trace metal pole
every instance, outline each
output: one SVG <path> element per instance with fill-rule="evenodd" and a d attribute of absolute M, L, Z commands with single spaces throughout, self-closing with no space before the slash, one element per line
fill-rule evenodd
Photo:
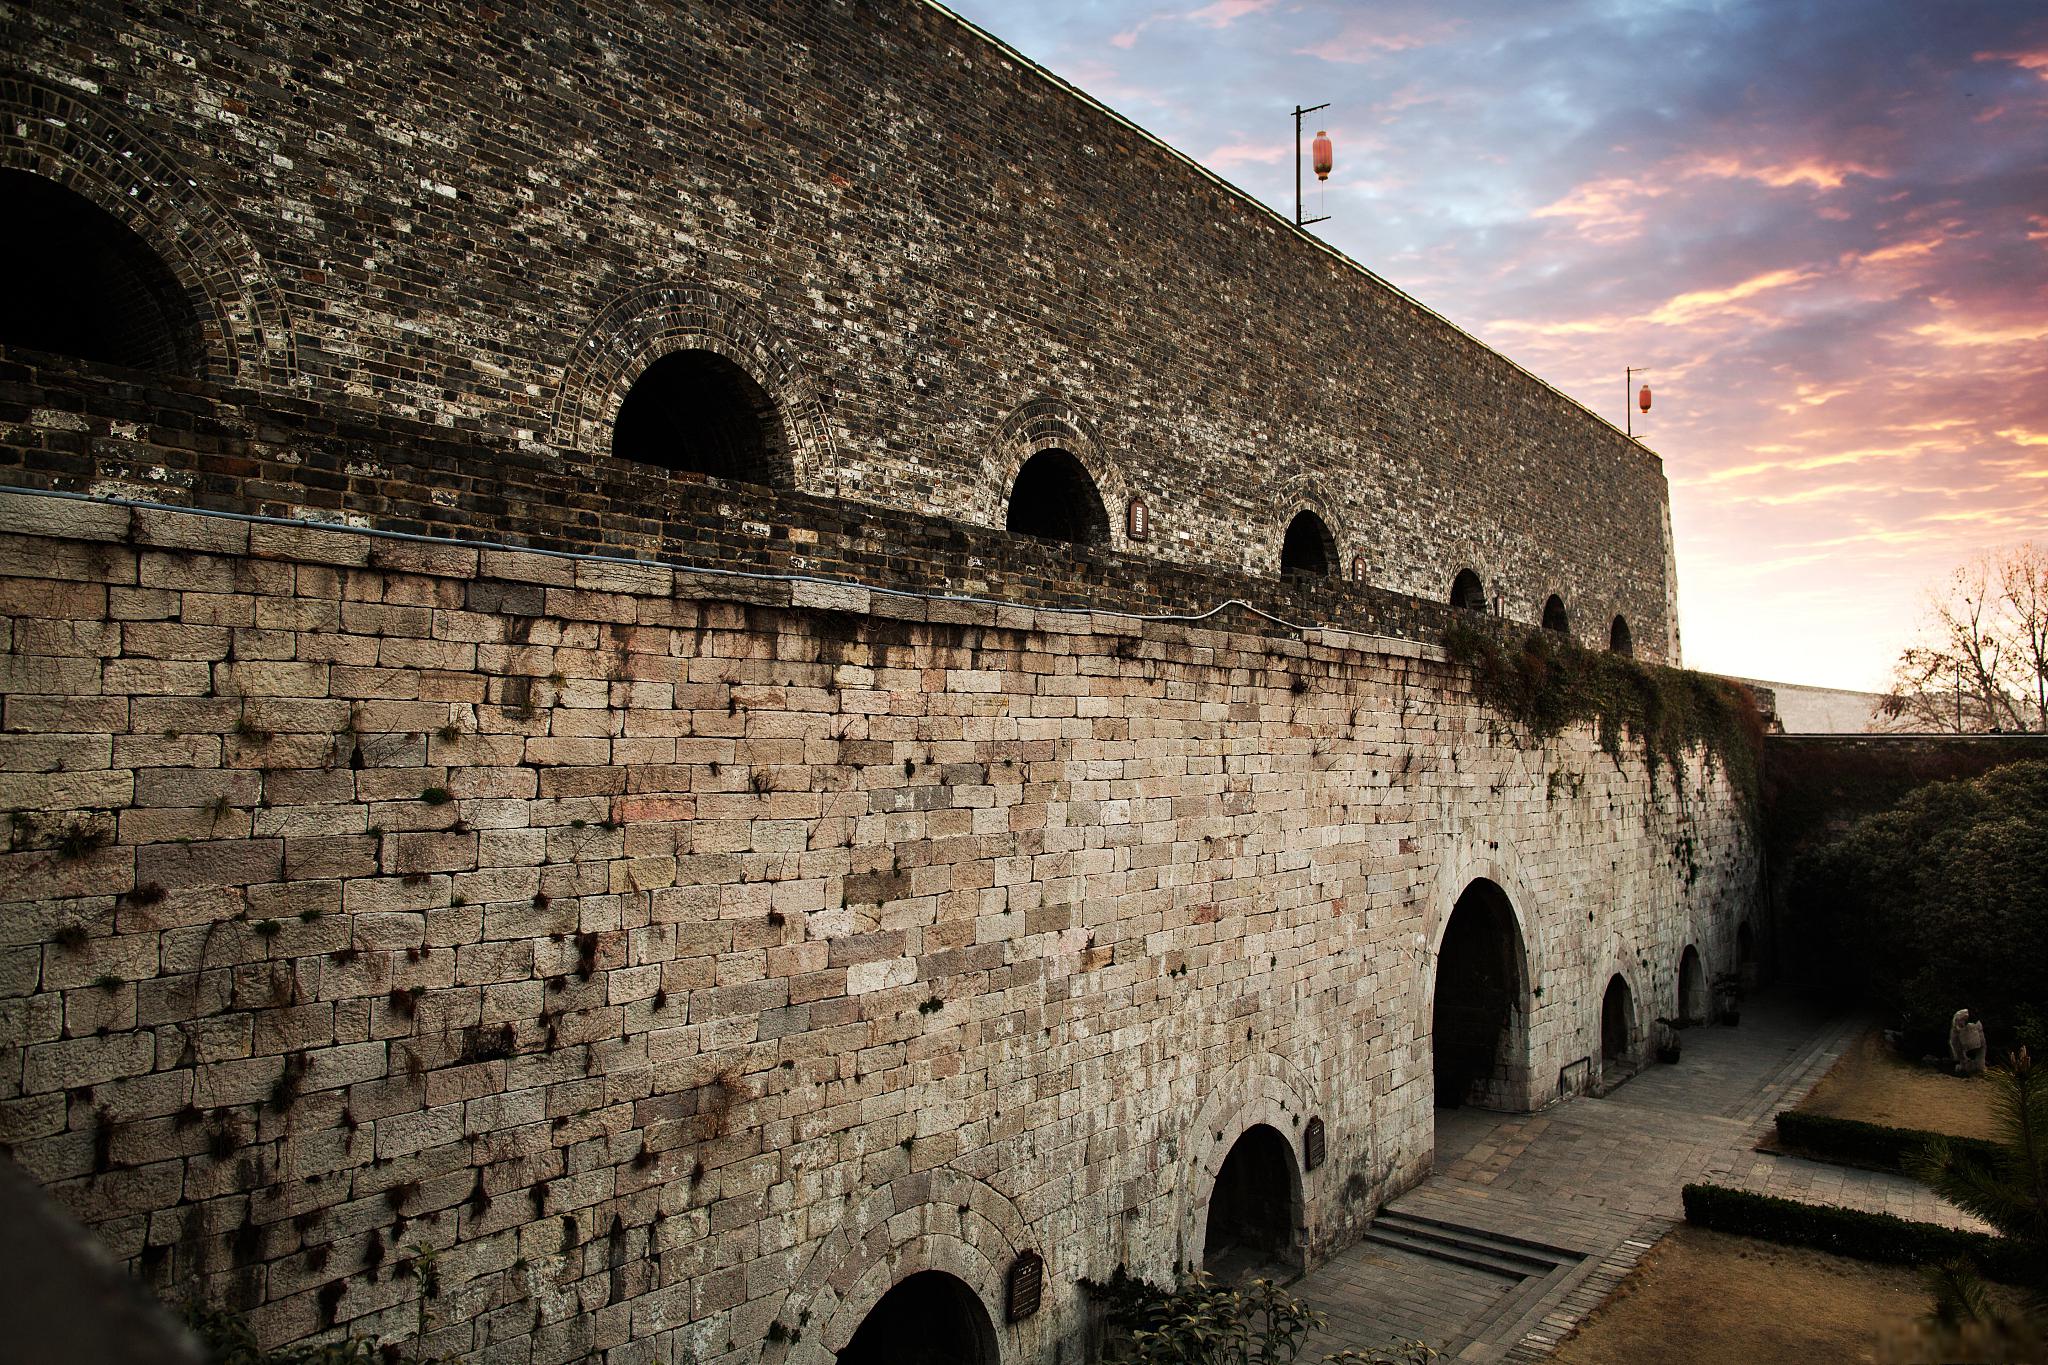
<path fill-rule="evenodd" d="M 1305 108 L 1297 105 L 1292 112 L 1295 125 L 1295 208 L 1294 221 L 1298 227 L 1326 220 L 1327 215 L 1314 219 L 1305 219 L 1303 209 L 1301 166 L 1301 144 L 1302 120 L 1305 114 L 1328 108 L 1329 104 L 1325 103 Z"/>
<path fill-rule="evenodd" d="M 1624 403 L 1625 419 L 1625 433 L 1632 439 L 1633 396 L 1632 392 L 1633 384 L 1632 379 L 1633 367 L 1625 367 Z"/>

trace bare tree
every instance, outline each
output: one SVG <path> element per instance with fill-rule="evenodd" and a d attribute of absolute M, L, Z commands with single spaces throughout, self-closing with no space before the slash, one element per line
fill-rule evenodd
<path fill-rule="evenodd" d="M 1985 555 L 1957 569 L 1943 590 L 1931 593 L 1931 616 L 1925 640 L 1906 649 L 1895 667 L 1892 690 L 1878 706 L 1878 715 L 1896 728 L 1943 732 L 2019 732 L 2048 730 L 2048 553 L 2031 541 L 2004 552 Z"/>

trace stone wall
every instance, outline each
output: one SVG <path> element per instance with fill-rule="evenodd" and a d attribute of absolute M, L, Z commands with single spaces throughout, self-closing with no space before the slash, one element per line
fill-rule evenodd
<path fill-rule="evenodd" d="M 1536 622 L 1547 594 L 1562 595 L 1581 639 L 1599 645 L 1619 612 L 1644 656 L 1677 660 L 1665 482 L 1657 458 L 1522 369 L 936 6 L 905 0 L 677 5 L 623 0 L 526 5 L 0 3 L 0 164 L 61 182 L 134 229 L 190 296 L 213 381 L 419 422 L 520 447 L 562 487 L 586 492 L 606 477 L 611 422 L 631 381 L 660 354 L 689 346 L 729 356 L 777 400 L 796 491 L 1000 528 L 1012 478 L 1031 451 L 1056 443 L 1084 461 L 1110 506 L 1111 544 L 1178 564 L 1271 574 L 1293 515 L 1315 509 L 1334 531 L 1339 565 L 1384 588 L 1440 602 L 1461 565 L 1475 567 L 1511 618 Z M 1150 507 L 1152 538 L 1128 542 L 1124 509 L 1136 497 Z"/>
<path fill-rule="evenodd" d="M 404 1338 L 425 1315 L 428 1348 L 494 1361 L 827 1361 L 893 1279 L 925 1267 L 959 1275 L 1002 1322 L 1001 1274 L 1027 1248 L 1047 1259 L 1046 1310 L 1001 1331 L 1004 1361 L 1071 1359 L 1085 1325 L 1077 1279 L 1200 1258 L 1208 1192 L 1230 1143 L 1252 1123 L 1277 1127 L 1298 1157 L 1308 1118 L 1326 1122 L 1330 1160 L 1303 1175 L 1300 1241 L 1311 1257 L 1350 1238 L 1380 1201 L 1429 1167 L 1431 953 L 1460 890 L 1481 876 L 1506 889 L 1525 939 L 1529 1103 L 1543 1103 L 1598 1045 L 1601 990 L 1616 971 L 1632 983 L 1640 1025 L 1674 1011 L 1674 972 L 1687 943 L 1722 971 L 1756 880 L 1756 849 L 1716 771 L 1610 760 L 1584 731 L 1535 749 L 1506 736 L 1432 645 L 1333 631 L 1288 635 L 948 600 L 603 559 L 0 493 L 0 806 L 15 813 L 0 889 L 0 1142 L 144 1277 L 245 1305 L 270 1341 L 340 1326 Z M 425 1251 L 440 1293 L 421 1306 Z"/>

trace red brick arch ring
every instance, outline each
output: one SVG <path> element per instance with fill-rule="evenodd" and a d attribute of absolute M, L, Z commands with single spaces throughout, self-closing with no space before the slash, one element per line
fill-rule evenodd
<path fill-rule="evenodd" d="M 786 1330 L 765 1343 L 760 1359 L 763 1365 L 831 1365 L 890 1287 L 926 1269 L 949 1273 L 973 1291 L 994 1325 L 1000 1359 L 1007 1363 L 1041 1358 L 1041 1343 L 1058 1339 L 1062 1301 L 1051 1289 L 1060 1279 L 1050 1247 L 1035 1245 L 1025 1219 L 1011 1201 L 983 1181 L 952 1169 L 937 1168 L 896 1179 L 847 1209 L 839 1225 L 820 1241 L 783 1299 L 776 1318 Z M 1045 1256 L 1043 1308 L 1021 1323 L 1006 1322 L 1005 1279 L 1014 1260 L 1027 1249 Z"/>
<path fill-rule="evenodd" d="M 1324 1206 L 1320 1186 L 1340 1163 L 1328 1160 L 1314 1172 L 1303 1172 L 1301 1145 L 1302 1126 L 1320 1111 L 1312 1106 L 1313 1088 L 1307 1076 L 1286 1057 L 1263 1050 L 1232 1066 L 1208 1093 L 1184 1139 L 1176 1204 L 1175 1265 L 1142 1268 L 1153 1277 L 1170 1283 L 1183 1265 L 1201 1265 L 1210 1203 L 1222 1165 L 1241 1136 L 1258 1124 L 1271 1126 L 1285 1138 L 1294 1156 L 1289 1177 L 1294 1184 L 1297 1252 L 1302 1234 L 1314 1221 L 1312 1211 Z"/>
<path fill-rule="evenodd" d="M 684 350 L 707 350 L 737 365 L 774 400 L 782 425 L 790 485 L 799 491 L 837 496 L 840 492 L 828 422 L 799 355 L 755 317 L 751 305 L 704 284 L 671 281 L 635 287 L 615 295 L 592 316 L 565 365 L 554 407 L 552 445 L 601 457 L 610 455 L 613 423 L 632 385 L 648 367 L 667 355 Z"/>
<path fill-rule="evenodd" d="M 167 152 L 90 97 L 11 72 L 0 75 L 0 166 L 35 174 L 73 191 L 126 226 L 154 251 L 185 293 L 198 320 L 205 378 L 249 383 L 288 384 L 297 371 L 293 332 L 284 300 L 250 241 Z"/>
<path fill-rule="evenodd" d="M 1048 449 L 1064 450 L 1086 468 L 1107 513 L 1109 536 L 1104 548 L 1119 550 L 1144 549 L 1128 539 L 1127 509 L 1134 490 L 1124 472 L 1083 414 L 1062 398 L 1043 395 L 1019 405 L 1003 422 L 985 459 L 985 471 L 977 504 L 966 512 L 972 521 L 1001 530 L 1007 525 L 1009 501 L 1019 473 L 1032 457 Z M 1155 504 L 1149 509 L 1152 526 L 1149 543 L 1159 542 L 1166 534 L 1162 515 L 1171 511 Z"/>

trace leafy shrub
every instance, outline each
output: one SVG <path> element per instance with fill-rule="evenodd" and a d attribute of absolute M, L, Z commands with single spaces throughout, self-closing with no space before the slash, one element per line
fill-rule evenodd
<path fill-rule="evenodd" d="M 1913 1157 L 1939 1139 L 1955 1150 L 1988 1160 L 1997 1152 L 1996 1144 L 1976 1139 L 1952 1137 L 1921 1130 L 1886 1126 L 1793 1110 L 1780 1112 L 1776 1117 L 1777 1133 L 1783 1144 L 1819 1158 L 1904 1173 Z"/>
<path fill-rule="evenodd" d="M 2023 1273 L 2010 1243 L 1988 1234 L 1907 1220 L 1888 1214 L 1811 1204 L 1711 1184 L 1687 1184 L 1682 1193 L 1687 1222 L 1705 1228 L 1882 1263 L 1919 1266 L 1973 1258 L 1991 1278 L 2016 1279 Z"/>
<path fill-rule="evenodd" d="M 1287 1365 L 1298 1357 L 1309 1332 L 1324 1325 L 1324 1316 L 1273 1282 L 1258 1277 L 1236 1286 L 1220 1284 L 1203 1271 L 1193 1271 L 1176 1287 L 1164 1288 L 1128 1274 L 1121 1265 L 1108 1283 L 1082 1282 L 1103 1310 L 1106 1337 L 1100 1359 L 1104 1365 Z M 1327 1365 L 1425 1365 L 1438 1354 L 1423 1342 L 1406 1342 L 1384 1350 L 1351 1350 L 1323 1357 Z"/>
<path fill-rule="evenodd" d="M 1789 882 L 1809 974 L 1903 1024 L 1909 1050 L 1946 1055 L 1950 1016 L 1967 1005 L 1983 1018 L 1993 1055 L 2008 1049 L 2021 1023 L 2048 1013 L 2048 895 L 2048 762 L 2030 761 L 2001 766 L 1968 781 L 1934 783 L 1913 791 L 1889 810 L 1858 820 L 1843 833 L 1810 849 L 1794 866 Z"/>

